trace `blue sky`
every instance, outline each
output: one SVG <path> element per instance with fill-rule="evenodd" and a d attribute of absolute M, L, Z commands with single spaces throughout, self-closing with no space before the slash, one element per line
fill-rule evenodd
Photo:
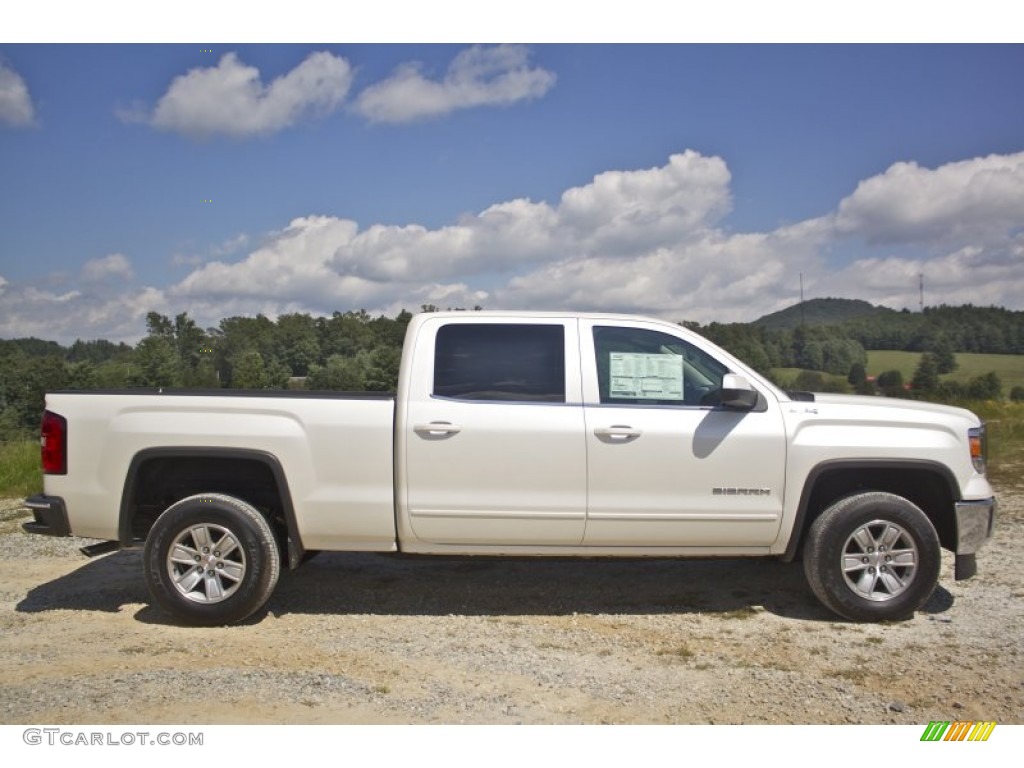
<path fill-rule="evenodd" d="M 807 295 L 866 299 L 898 308 L 918 306 L 918 274 L 925 274 L 926 304 L 974 302 L 1024 309 L 1024 45 L 210 44 L 0 44 L 0 337 L 138 339 L 147 311 L 188 312 L 205 326 L 236 314 L 365 310 L 390 313 L 427 303 L 488 308 L 614 310 L 701 321 L 748 321 L 797 301 L 801 273 Z"/>

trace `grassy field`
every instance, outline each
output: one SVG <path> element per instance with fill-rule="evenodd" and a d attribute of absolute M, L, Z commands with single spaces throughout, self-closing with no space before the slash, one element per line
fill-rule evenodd
<path fill-rule="evenodd" d="M 42 491 L 42 478 L 40 468 L 40 450 L 38 440 L 0 443 L 0 497 L 23 497 Z"/>
<path fill-rule="evenodd" d="M 1001 355 L 958 353 L 955 358 L 959 366 L 955 372 L 942 377 L 942 379 L 964 382 L 992 371 L 998 375 L 1002 384 L 1004 396 L 1008 396 L 1014 386 L 1024 386 L 1024 355 Z M 882 350 L 868 352 L 867 372 L 869 376 L 877 376 L 884 371 L 899 370 L 908 383 L 911 379 L 920 360 L 920 353 Z"/>

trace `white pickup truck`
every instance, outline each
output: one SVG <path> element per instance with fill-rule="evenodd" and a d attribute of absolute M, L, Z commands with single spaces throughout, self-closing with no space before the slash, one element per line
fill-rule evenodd
<path fill-rule="evenodd" d="M 938 580 L 942 547 L 955 553 L 957 580 L 975 575 L 975 552 L 992 536 L 996 501 L 985 474 L 985 428 L 974 414 L 961 409 L 887 398 L 785 393 L 729 354 L 683 327 L 655 320 L 618 315 L 452 312 L 419 314 L 408 325 L 397 396 L 310 392 L 170 391 L 69 392 L 48 394 L 41 433 L 45 492 L 26 501 L 35 517 L 23 527 L 31 533 L 100 538 L 85 554 L 143 546 L 145 574 L 154 602 L 179 620 L 197 625 L 238 622 L 266 605 L 284 562 L 296 568 L 306 555 L 322 550 L 476 555 L 801 557 L 810 587 L 824 605 L 850 620 L 892 620 L 909 616 L 927 600 Z"/>

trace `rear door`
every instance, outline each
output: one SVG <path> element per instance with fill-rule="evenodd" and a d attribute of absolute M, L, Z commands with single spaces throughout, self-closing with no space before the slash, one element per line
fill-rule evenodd
<path fill-rule="evenodd" d="M 436 544 L 471 545 L 578 545 L 583 539 L 586 516 L 586 452 L 579 368 L 579 350 L 576 319 L 525 320 L 510 318 L 476 318 L 469 314 L 465 320 L 445 318 L 423 324 L 417 336 L 412 370 L 433 371 L 433 377 L 411 382 L 404 428 L 407 505 L 410 525 L 417 539 Z"/>

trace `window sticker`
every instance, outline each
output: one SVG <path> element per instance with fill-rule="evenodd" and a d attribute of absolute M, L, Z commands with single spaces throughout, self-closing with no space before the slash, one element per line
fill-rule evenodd
<path fill-rule="evenodd" d="M 683 357 L 675 354 L 659 354 L 610 352 L 610 398 L 622 399 L 683 400 Z"/>

